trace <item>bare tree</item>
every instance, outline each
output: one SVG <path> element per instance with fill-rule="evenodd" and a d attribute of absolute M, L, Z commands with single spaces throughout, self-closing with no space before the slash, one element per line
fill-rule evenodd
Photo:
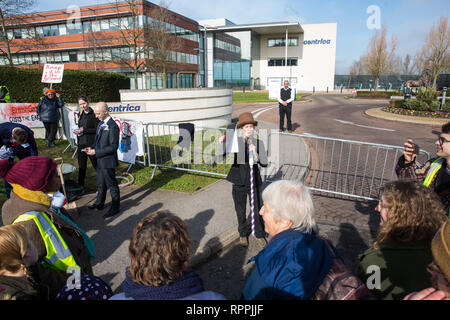
<path fill-rule="evenodd" d="M 348 83 L 347 88 L 350 88 L 350 84 L 352 79 L 357 75 L 358 71 L 357 61 L 356 61 L 350 66 L 349 70 L 348 79 Z"/>
<path fill-rule="evenodd" d="M 167 72 L 177 68 L 177 59 L 176 54 L 182 47 L 182 40 L 177 35 L 176 30 L 170 30 L 169 26 L 174 24 L 175 18 L 168 9 L 168 5 L 164 2 L 160 2 L 159 6 L 155 6 L 150 13 L 151 20 L 146 29 L 145 44 L 145 48 L 148 49 L 146 64 L 150 69 L 156 72 L 161 72 L 163 77 L 163 87 L 166 88 L 166 76 Z"/>
<path fill-rule="evenodd" d="M 433 25 L 426 38 L 425 43 L 417 53 L 415 61 L 421 73 L 426 71 L 429 72 L 432 82 L 430 80 L 430 86 L 436 89 L 436 83 L 438 75 L 450 68 L 450 28 L 448 24 L 448 17 L 442 16 L 437 24 Z"/>
<path fill-rule="evenodd" d="M 395 58 L 395 52 L 397 44 L 396 38 L 393 35 L 389 44 L 386 38 L 387 36 L 387 29 L 384 25 L 380 33 L 378 30 L 371 39 L 369 43 L 368 49 L 366 55 L 363 56 L 363 60 L 369 74 L 373 75 L 374 79 L 374 90 L 377 90 L 378 86 L 379 80 L 380 75 L 390 73 L 392 72 Z"/>
<path fill-rule="evenodd" d="M 0 53 L 5 54 L 8 61 L 9 65 L 14 66 L 13 61 L 12 54 L 15 53 L 28 50 L 34 46 L 43 45 L 44 43 L 42 38 L 34 32 L 34 28 L 24 28 L 23 19 L 22 15 L 30 11 L 31 7 L 32 9 L 36 2 L 35 0 L 0 0 Z M 11 28 L 13 25 L 19 25 L 22 27 L 21 34 L 28 38 L 25 45 L 23 40 L 15 38 Z"/>
<path fill-rule="evenodd" d="M 406 54 L 406 55 L 402 62 L 402 68 L 401 73 L 405 75 L 409 75 L 410 74 L 413 72 L 413 65 L 411 65 L 413 61 L 412 60 L 411 56 L 408 54 Z"/>

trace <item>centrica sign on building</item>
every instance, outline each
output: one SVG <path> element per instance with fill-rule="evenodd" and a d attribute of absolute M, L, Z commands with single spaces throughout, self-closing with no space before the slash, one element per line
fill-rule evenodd
<path fill-rule="evenodd" d="M 108 104 L 108 112 L 111 113 L 125 113 L 132 112 L 130 113 L 136 112 L 140 112 L 145 111 L 143 107 L 141 105 L 119 104 Z"/>
<path fill-rule="evenodd" d="M 331 40 L 324 40 L 323 38 L 319 40 L 318 39 L 314 40 L 307 40 L 303 41 L 304 46 L 305 45 L 309 45 L 324 44 L 331 44 Z"/>

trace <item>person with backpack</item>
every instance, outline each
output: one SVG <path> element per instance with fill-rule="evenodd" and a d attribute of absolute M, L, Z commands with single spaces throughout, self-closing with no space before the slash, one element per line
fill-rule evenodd
<path fill-rule="evenodd" d="M 426 267 L 433 261 L 431 246 L 431 241 L 438 230 L 447 219 L 444 211 L 437 195 L 424 186 L 412 181 L 400 180 L 386 183 L 381 191 L 381 198 L 376 209 L 380 214 L 381 218 L 380 226 L 376 241 L 372 247 L 359 256 L 360 262 L 357 268 L 357 275 L 361 278 L 377 299 L 384 300 L 398 300 L 402 299 L 411 292 L 422 290 L 431 286 L 430 278 L 426 271 Z"/>
<path fill-rule="evenodd" d="M 319 237 L 314 214 L 315 210 L 309 189 L 301 183 L 296 181 L 279 180 L 270 184 L 262 193 L 263 204 L 260 213 L 264 221 L 265 230 L 271 238 L 266 247 L 248 262 L 255 262 L 255 267 L 247 281 L 242 293 L 242 298 L 246 300 L 285 300 L 300 299 L 304 300 L 312 298 L 330 270 L 333 262 L 333 254 L 325 240 Z"/>

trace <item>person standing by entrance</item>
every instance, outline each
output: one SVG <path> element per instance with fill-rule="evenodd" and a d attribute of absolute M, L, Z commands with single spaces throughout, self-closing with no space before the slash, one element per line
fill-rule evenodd
<path fill-rule="evenodd" d="M 93 205 L 88 206 L 89 209 L 96 209 L 100 210 L 104 208 L 107 190 L 109 188 L 112 200 L 112 204 L 109 211 L 102 216 L 105 218 L 111 217 L 119 213 L 120 209 L 120 192 L 115 175 L 115 169 L 118 165 L 118 161 L 117 150 L 119 146 L 119 137 L 120 139 L 119 127 L 109 114 L 106 102 L 100 102 L 95 105 L 94 112 L 96 116 L 100 121 L 98 125 L 94 146 L 85 148 L 87 156 L 95 155 L 97 159 L 97 167 L 96 169 L 98 189 L 97 198 Z"/>
<path fill-rule="evenodd" d="M 286 115 L 287 123 L 287 129 L 289 133 L 293 133 L 291 120 L 292 108 L 292 102 L 294 99 L 292 92 L 292 90 L 289 86 L 289 81 L 285 80 L 284 85 L 281 89 L 280 93 L 279 102 L 279 132 L 284 132 L 284 119 Z"/>

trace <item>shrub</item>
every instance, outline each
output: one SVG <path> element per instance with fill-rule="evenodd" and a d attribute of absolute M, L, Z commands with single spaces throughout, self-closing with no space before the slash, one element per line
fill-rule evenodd
<path fill-rule="evenodd" d="M 404 106 L 405 100 L 390 100 L 390 107 L 395 108 L 404 108 Z"/>
<path fill-rule="evenodd" d="M 70 102 L 75 103 L 79 95 L 84 95 L 88 97 L 90 101 L 106 101 L 111 102 L 116 101 L 120 101 L 119 89 L 129 89 L 130 85 L 129 78 L 123 74 L 98 71 L 64 70 L 63 82 L 52 86 L 62 97 L 65 102 Z M 2 66 L 0 69 L 0 85 L 5 85 L 9 88 L 12 100 L 18 102 L 38 102 L 42 95 L 42 89 L 50 85 L 41 83 L 42 69 L 27 69 Z"/>
<path fill-rule="evenodd" d="M 440 101 L 436 100 L 432 101 L 429 105 L 430 109 L 430 111 L 440 111 L 440 105 L 441 105 Z"/>
<path fill-rule="evenodd" d="M 443 108 L 442 111 L 446 112 L 450 112 L 450 100 L 449 100 L 447 101 L 446 101 L 444 105 L 443 104 Z"/>
<path fill-rule="evenodd" d="M 436 90 L 432 88 L 431 89 L 425 88 L 420 88 L 418 91 L 417 95 L 417 99 L 420 100 L 424 101 L 429 104 L 430 104 L 434 101 L 436 101 L 438 94 Z"/>
<path fill-rule="evenodd" d="M 432 111 L 430 105 L 424 101 L 416 99 L 409 99 L 404 102 L 404 107 L 407 109 L 419 111 Z"/>

